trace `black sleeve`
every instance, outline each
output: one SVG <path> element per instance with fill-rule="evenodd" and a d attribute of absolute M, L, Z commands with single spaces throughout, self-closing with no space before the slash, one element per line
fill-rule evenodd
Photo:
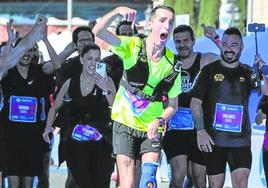
<path fill-rule="evenodd" d="M 209 82 L 209 68 L 210 67 L 206 66 L 205 67 L 201 69 L 196 78 L 193 84 L 192 90 L 190 92 L 191 96 L 195 98 L 197 98 L 203 101 L 204 95 L 205 97 L 207 90 L 208 92 Z"/>

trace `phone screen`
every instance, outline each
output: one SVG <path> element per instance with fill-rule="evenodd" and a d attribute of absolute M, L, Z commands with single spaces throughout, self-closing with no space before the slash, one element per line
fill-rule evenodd
<path fill-rule="evenodd" d="M 106 64 L 104 63 L 100 63 L 102 62 L 96 64 L 96 73 L 100 74 L 102 77 L 105 77 L 106 71 Z"/>

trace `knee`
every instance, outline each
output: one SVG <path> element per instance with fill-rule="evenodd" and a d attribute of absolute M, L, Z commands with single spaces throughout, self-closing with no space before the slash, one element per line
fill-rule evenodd
<path fill-rule="evenodd" d="M 206 174 L 198 174 L 200 175 L 195 174 L 194 176 L 193 174 L 193 181 L 196 187 L 199 188 L 205 188 L 206 186 Z"/>
<path fill-rule="evenodd" d="M 174 173 L 172 172 L 171 180 L 170 185 L 171 188 L 178 188 L 183 186 L 184 178 L 185 180 L 186 173 L 180 172 L 174 172 Z"/>
<path fill-rule="evenodd" d="M 236 179 L 233 183 L 235 184 L 232 186 L 239 188 L 249 187 L 247 186 L 248 184 L 248 180 L 245 178 L 239 178 L 241 179 Z"/>
<path fill-rule="evenodd" d="M 158 164 L 157 163 L 149 162 L 144 162 L 142 166 L 142 173 L 140 181 L 140 187 L 145 188 L 149 187 L 152 188 L 157 188 L 156 174 L 158 166 Z"/>

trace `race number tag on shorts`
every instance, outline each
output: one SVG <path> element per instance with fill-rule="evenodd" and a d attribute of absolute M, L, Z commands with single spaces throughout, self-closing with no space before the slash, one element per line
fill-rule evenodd
<path fill-rule="evenodd" d="M 102 137 L 102 135 L 94 128 L 88 125 L 85 125 L 77 124 L 73 130 L 72 134 L 72 138 L 79 141 L 83 142 L 84 141 L 88 141 L 92 140 L 97 141 L 101 139 Z"/>
<path fill-rule="evenodd" d="M 150 102 L 137 96 L 133 94 L 127 90 L 125 90 L 124 89 L 123 94 L 125 98 L 129 103 L 131 107 L 131 109 L 135 116 L 140 117 L 142 114 L 146 109 L 150 103 Z"/>
<path fill-rule="evenodd" d="M 241 132 L 242 123 L 243 117 L 243 106 L 234 105 L 230 105 L 219 103 L 217 103 L 216 106 L 214 120 L 213 127 L 218 130 L 230 132 Z"/>
<path fill-rule="evenodd" d="M 15 96 L 11 96 L 10 99 L 9 119 L 10 121 L 21 122 L 36 122 L 37 106 L 37 98 L 33 97 Z"/>
<path fill-rule="evenodd" d="M 169 125 L 168 130 L 193 130 L 194 128 L 194 123 L 191 110 L 190 108 L 185 108 L 179 107 L 176 112 L 171 118 L 169 122 Z"/>

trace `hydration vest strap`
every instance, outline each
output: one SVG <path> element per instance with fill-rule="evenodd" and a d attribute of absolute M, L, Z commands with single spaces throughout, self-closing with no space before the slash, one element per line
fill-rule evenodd
<path fill-rule="evenodd" d="M 156 101 L 155 98 L 155 96 L 151 96 L 146 94 L 137 87 L 133 86 L 128 82 L 126 80 L 122 79 L 120 83 L 121 83 L 121 84 L 125 89 L 129 91 L 133 94 L 141 98 L 152 102 Z"/>

